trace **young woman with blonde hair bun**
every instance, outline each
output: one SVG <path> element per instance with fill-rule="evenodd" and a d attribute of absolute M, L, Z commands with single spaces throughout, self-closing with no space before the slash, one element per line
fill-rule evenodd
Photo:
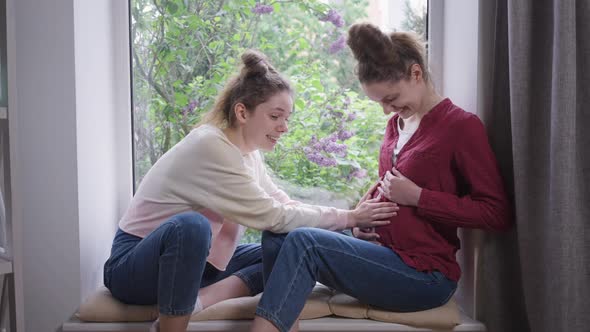
<path fill-rule="evenodd" d="M 144 177 L 119 225 L 119 229 L 114 239 L 110 257 L 104 267 L 104 282 L 115 298 L 129 304 L 158 305 L 160 316 L 154 326 L 164 332 L 185 331 L 191 314 L 224 299 L 255 294 L 262 290 L 261 250 L 259 244 L 238 245 L 245 227 L 281 233 L 305 226 L 336 230 L 357 226 L 370 227 L 387 224 L 397 209 L 396 204 L 369 200 L 352 211 L 306 204 L 293 201 L 275 185 L 267 173 L 259 150 L 272 150 L 279 140 L 288 130 L 288 120 L 293 108 L 293 92 L 288 81 L 280 75 L 261 53 L 247 50 L 242 56 L 242 68 L 239 74 L 229 80 L 213 108 L 196 128 L 158 160 Z"/>

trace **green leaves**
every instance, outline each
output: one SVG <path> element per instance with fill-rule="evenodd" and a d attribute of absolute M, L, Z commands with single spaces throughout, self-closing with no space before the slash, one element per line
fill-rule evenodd
<path fill-rule="evenodd" d="M 351 175 L 356 169 L 365 169 L 374 175 L 377 167 L 377 156 L 386 119 L 376 104 L 368 102 L 364 97 L 360 97 L 357 80 L 353 73 L 353 60 L 349 53 L 343 52 L 331 55 L 327 51 L 331 43 L 345 32 L 345 27 L 340 29 L 319 20 L 332 8 L 322 0 L 280 1 L 233 0 L 229 1 L 202 0 L 131 0 L 132 24 L 134 123 L 136 177 L 139 181 L 155 160 L 181 139 L 213 104 L 217 95 L 229 77 L 236 73 L 240 55 L 247 48 L 259 49 L 267 55 L 276 68 L 289 77 L 296 91 L 294 103 L 295 112 L 291 116 L 288 135 L 284 135 L 276 149 L 266 155 L 266 161 L 275 175 L 296 185 L 319 187 L 347 196 L 352 201 L 360 196 L 374 178 L 356 178 Z M 336 167 L 322 167 L 307 158 L 305 150 L 313 136 L 320 139 L 337 134 L 342 130 L 354 132 L 354 136 L 336 144 L 347 144 L 346 156 L 326 151 L 324 156 L 336 159 Z M 334 7 L 350 23 L 366 16 L 367 0 L 347 0 Z M 257 2 L 273 6 L 273 12 L 262 15 L 251 12 Z M 354 112 L 359 116 L 353 121 L 346 121 L 347 115 Z"/>

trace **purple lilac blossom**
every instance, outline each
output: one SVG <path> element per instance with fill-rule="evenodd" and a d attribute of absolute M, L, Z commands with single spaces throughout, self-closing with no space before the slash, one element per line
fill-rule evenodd
<path fill-rule="evenodd" d="M 193 113 L 193 112 L 196 108 L 198 106 L 198 102 L 196 100 L 192 100 L 189 104 L 182 109 L 183 116 L 187 116 L 189 114 Z"/>
<path fill-rule="evenodd" d="M 272 6 L 268 5 L 264 5 L 260 3 L 256 3 L 255 7 L 251 9 L 252 12 L 256 14 L 268 14 L 274 11 L 274 9 Z"/>
<path fill-rule="evenodd" d="M 329 142 L 324 146 L 324 150 L 325 152 L 334 154 L 340 157 L 345 157 L 347 153 L 347 146 L 344 144 L 342 144 L 334 142 Z"/>
<path fill-rule="evenodd" d="M 349 130 L 341 129 L 338 133 L 338 138 L 342 141 L 344 141 L 354 136 L 354 132 Z"/>
<path fill-rule="evenodd" d="M 356 178 L 363 178 L 367 176 L 367 171 L 364 169 L 357 168 L 352 171 L 351 172 L 348 177 L 349 179 Z"/>
<path fill-rule="evenodd" d="M 346 120 L 348 122 L 353 121 L 355 120 L 357 116 L 356 112 L 351 112 L 353 113 L 349 113 Z"/>
<path fill-rule="evenodd" d="M 325 146 L 327 144 L 332 142 L 336 142 L 338 140 L 338 136 L 337 133 L 333 133 L 321 139 L 320 140 L 319 142 L 323 145 Z"/>
<path fill-rule="evenodd" d="M 345 157 L 347 154 L 347 147 L 345 144 L 337 143 L 340 134 L 336 132 L 319 140 L 314 134 L 308 143 L 308 145 L 303 150 L 307 159 L 316 164 L 323 167 L 329 167 L 336 166 L 338 161 L 334 158 L 325 154 L 331 154 L 340 157 Z"/>
<path fill-rule="evenodd" d="M 346 45 L 346 39 L 342 34 L 336 41 L 331 44 L 328 51 L 330 54 L 334 54 L 344 49 Z"/>
<path fill-rule="evenodd" d="M 324 17 L 320 18 L 320 21 L 326 21 L 330 22 L 335 26 L 339 28 L 344 26 L 344 21 L 342 17 L 336 10 L 332 9 L 330 9 L 326 15 Z"/>
<path fill-rule="evenodd" d="M 336 166 L 337 164 L 336 160 L 334 158 L 330 158 L 323 155 L 321 152 L 315 151 L 311 148 L 310 147 L 306 147 L 305 149 L 304 147 L 304 152 L 307 158 L 307 159 L 316 164 L 323 167 L 329 167 Z"/>

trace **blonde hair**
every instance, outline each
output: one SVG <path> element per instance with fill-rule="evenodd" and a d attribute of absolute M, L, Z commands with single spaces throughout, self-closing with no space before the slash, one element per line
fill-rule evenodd
<path fill-rule="evenodd" d="M 210 124 L 221 128 L 232 127 L 235 125 L 236 117 L 234 110 L 236 104 L 242 103 L 250 113 L 260 104 L 266 101 L 271 97 L 280 92 L 287 91 L 291 94 L 293 93 L 290 83 L 272 66 L 264 54 L 253 50 L 247 50 L 241 55 L 242 66 L 239 74 L 231 78 L 226 84 L 224 88 L 218 96 L 212 109 L 206 113 L 197 125 Z"/>

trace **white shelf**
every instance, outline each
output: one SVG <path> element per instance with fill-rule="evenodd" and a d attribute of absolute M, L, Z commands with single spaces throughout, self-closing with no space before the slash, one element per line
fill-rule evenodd
<path fill-rule="evenodd" d="M 2 275 L 9 274 L 13 272 L 12 266 L 12 262 L 4 258 L 0 258 L 0 275 Z"/>

